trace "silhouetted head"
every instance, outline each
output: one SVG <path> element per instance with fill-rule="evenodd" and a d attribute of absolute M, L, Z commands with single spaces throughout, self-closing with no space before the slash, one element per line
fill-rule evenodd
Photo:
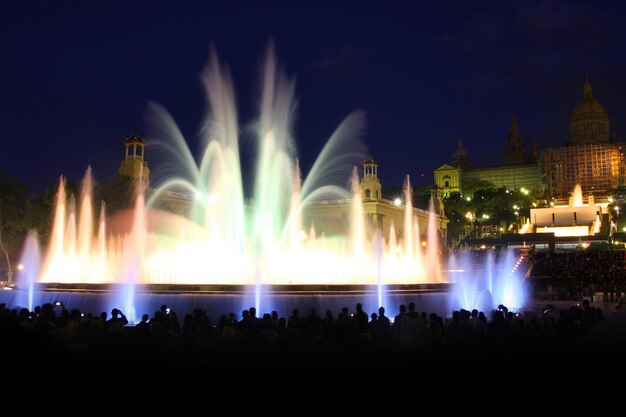
<path fill-rule="evenodd" d="M 357 303 L 356 306 L 356 310 L 357 312 L 361 312 L 362 310 L 362 305 L 361 303 Z"/>
<path fill-rule="evenodd" d="M 111 315 L 114 319 L 115 318 L 119 315 L 119 310 L 117 308 L 113 308 L 111 311 Z"/>
<path fill-rule="evenodd" d="M 147 314 L 143 314 L 142 317 L 142 322 L 148 322 L 149 318 L 149 315 Z"/>
<path fill-rule="evenodd" d="M 385 312 L 385 309 L 382 305 L 380 308 L 379 306 L 378 312 L 379 310 L 379 315 L 382 316 L 384 316 Z"/>
<path fill-rule="evenodd" d="M 410 302 L 408 306 L 408 310 L 411 312 L 415 311 L 415 309 L 416 307 L 414 302 Z"/>
<path fill-rule="evenodd" d="M 407 308 L 406 305 L 402 304 L 403 305 L 400 305 L 399 309 L 400 313 L 405 313 Z"/>
<path fill-rule="evenodd" d="M 377 320 L 378 317 L 376 313 L 371 313 L 371 320 L 373 321 Z"/>
<path fill-rule="evenodd" d="M 477 317 L 479 312 L 478 311 L 477 309 L 473 309 L 471 312 L 471 316 L 474 318 L 476 318 Z"/>
<path fill-rule="evenodd" d="M 249 309 L 249 313 L 251 317 L 256 317 L 256 308 L 254 307 L 250 307 Z"/>

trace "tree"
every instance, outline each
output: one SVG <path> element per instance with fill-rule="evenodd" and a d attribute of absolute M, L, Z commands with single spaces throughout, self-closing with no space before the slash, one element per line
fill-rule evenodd
<path fill-rule="evenodd" d="M 491 182 L 483 180 L 477 179 L 468 179 L 463 182 L 463 195 L 467 197 L 467 196 L 472 197 L 476 191 L 481 190 L 485 190 L 494 189 L 495 187 Z"/>
<path fill-rule="evenodd" d="M 11 259 L 11 254 L 25 234 L 29 227 L 28 194 L 26 185 L 18 180 L 10 177 L 7 174 L 0 172 L 0 249 L 6 258 L 7 268 L 6 274 L 9 282 L 12 282 L 13 270 Z"/>
<path fill-rule="evenodd" d="M 132 177 L 122 175 L 118 175 L 114 177 L 98 184 L 94 188 L 94 196 L 93 200 L 96 204 L 96 210 L 99 210 L 100 202 L 104 201 L 106 205 L 106 210 L 107 216 L 119 210 L 129 208 L 133 206 L 135 199 L 135 190 L 136 184 Z"/>

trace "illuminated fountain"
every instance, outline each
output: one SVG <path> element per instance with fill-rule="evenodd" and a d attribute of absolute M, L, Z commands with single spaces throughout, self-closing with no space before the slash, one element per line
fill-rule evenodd
<path fill-rule="evenodd" d="M 203 151 L 197 161 L 171 116 L 161 105 L 150 105 L 151 142 L 163 151 L 162 181 L 152 190 L 138 184 L 134 209 L 107 219 L 105 206 L 100 204 L 97 216 L 93 200 L 91 170 L 86 171 L 78 204 L 66 190 L 64 178 L 60 179 L 50 240 L 41 263 L 36 235 L 29 235 L 23 256 L 25 267 L 20 279 L 20 288 L 28 288 L 28 300 L 10 300 L 15 305 L 30 306 L 63 297 L 68 303 L 83 304 L 95 312 L 120 307 L 133 322 L 141 312 L 152 312 L 162 303 L 182 312 L 210 305 L 214 314 L 255 306 L 260 313 L 276 308 L 286 315 L 292 308 L 339 308 L 361 302 L 368 311 L 376 311 L 381 304 L 394 313 L 399 305 L 416 301 L 422 310 L 446 314 L 452 308 L 481 306 L 487 310 L 494 301 L 515 308 L 521 305 L 520 280 L 494 271 L 512 269 L 511 257 L 506 257 L 503 266 L 489 258 L 483 266 L 475 269 L 465 258 L 450 261 L 450 271 L 442 271 L 436 216 L 431 199 L 426 230 L 427 241 L 422 242 L 418 219 L 412 206 L 411 183 L 406 176 L 403 209 L 393 206 L 393 210 L 404 210 L 399 227 L 390 226 L 386 237 L 366 220 L 361 187 L 354 163 L 363 156 L 359 139 L 363 126 L 363 115 L 357 112 L 348 116 L 334 132 L 303 181 L 290 128 L 295 107 L 293 82 L 278 72 L 271 48 L 265 61 L 259 119 L 255 124 L 258 152 L 251 200 L 245 201 L 238 141 L 239 131 L 233 90 L 227 71 L 219 65 L 215 54 L 202 76 L 210 109 L 202 128 Z M 310 215 L 311 207 L 328 207 L 334 200 L 349 219 L 343 234 L 327 234 L 319 231 L 319 218 Z M 160 208 L 171 193 L 188 196 L 189 211 L 179 216 Z M 455 296 L 451 299 L 446 291 L 449 278 L 454 280 Z M 35 297 L 35 285 L 47 288 Z M 472 270 L 472 274 L 458 274 L 459 270 Z M 486 299 L 491 301 L 479 304 L 473 299 Z"/>
<path fill-rule="evenodd" d="M 557 205 L 545 208 L 531 208 L 529 224 L 525 225 L 519 233 L 526 232 L 530 233 L 534 230 L 537 233 L 552 233 L 556 236 L 580 237 L 593 235 L 599 233 L 602 225 L 601 217 L 602 211 L 602 206 L 596 203 L 593 195 L 589 196 L 586 205 L 583 201 L 583 196 L 580 184 L 576 184 L 571 196 L 567 205 Z"/>
<path fill-rule="evenodd" d="M 91 170 L 87 170 L 78 204 L 67 194 L 64 178 L 60 179 L 51 234 L 39 277 L 40 284 L 50 289 L 73 289 L 106 291 L 111 300 L 105 305 L 121 307 L 132 322 L 142 311 L 154 311 L 155 303 L 175 303 L 172 298 L 164 299 L 158 293 L 169 290 L 229 294 L 240 292 L 247 294 L 239 305 L 247 307 L 254 304 L 259 312 L 268 312 L 276 293 L 331 290 L 336 294 L 355 293 L 358 301 L 365 291 L 372 294 L 372 301 L 364 305 L 372 311 L 382 304 L 395 309 L 388 297 L 393 288 L 414 289 L 421 285 L 448 282 L 442 271 L 436 219 L 431 199 L 425 251 L 422 246 L 417 218 L 412 207 L 411 186 L 408 177 L 405 183 L 404 218 L 401 235 L 391 224 L 389 235 L 385 236 L 367 224 L 357 171 L 353 169 L 349 190 L 345 187 L 354 163 L 363 155 L 360 140 L 364 122 L 362 112 L 352 113 L 341 123 L 325 145 L 306 178 L 302 180 L 291 129 L 295 105 L 293 81 L 278 71 L 271 48 L 265 61 L 259 119 L 254 124 L 258 148 L 251 201 L 245 203 L 238 138 L 239 132 L 233 88 L 227 71 L 220 66 L 214 53 L 202 77 L 210 110 L 202 126 L 203 151 L 196 161 L 172 116 L 162 107 L 152 103 L 149 121 L 152 128 L 152 142 L 164 151 L 163 179 L 155 189 L 145 190 L 139 185 L 134 209 L 115 216 L 126 220 L 122 230 L 111 227 L 102 204 L 96 217 L 92 193 Z M 345 234 L 329 236 L 316 233 L 315 220 L 305 225 L 306 209 L 322 200 L 349 201 L 350 221 Z M 168 194 L 174 192 L 189 196 L 189 211 L 182 216 L 160 209 Z M 448 310 L 446 299 L 437 299 L 423 309 L 443 313 Z M 298 301 L 287 297 L 288 308 Z M 323 300 L 327 306 L 334 299 L 330 296 Z M 35 244 L 25 250 L 39 252 Z M 397 298 L 395 305 L 408 302 Z"/>
<path fill-rule="evenodd" d="M 17 305 L 27 307 L 32 312 L 34 305 L 34 296 L 40 269 L 40 257 L 39 242 L 35 231 L 30 231 L 26 237 L 22 256 L 18 265 L 17 278 L 19 286 L 25 290 L 21 292 Z"/>
<path fill-rule="evenodd" d="M 463 308 L 469 310 L 475 309 L 487 312 L 504 304 L 509 310 L 518 311 L 525 305 L 529 296 L 522 272 L 518 268 L 522 261 L 521 256 L 516 258 L 513 250 L 509 249 L 502 253 L 497 260 L 494 252 L 490 250 L 485 254 L 480 254 L 486 258 L 480 262 L 474 262 L 472 252 L 461 252 L 458 257 L 452 254 L 449 263 L 449 273 L 453 286 L 451 307 L 456 309 Z"/>

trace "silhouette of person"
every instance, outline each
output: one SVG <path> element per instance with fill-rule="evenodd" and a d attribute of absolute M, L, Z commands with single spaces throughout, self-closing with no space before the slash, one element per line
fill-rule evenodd
<path fill-rule="evenodd" d="M 128 321 L 126 317 L 119 309 L 115 308 L 113 308 L 111 312 L 111 318 L 105 323 L 107 323 L 107 327 L 111 327 L 111 325 L 115 324 L 119 324 L 123 326 L 127 325 Z"/>

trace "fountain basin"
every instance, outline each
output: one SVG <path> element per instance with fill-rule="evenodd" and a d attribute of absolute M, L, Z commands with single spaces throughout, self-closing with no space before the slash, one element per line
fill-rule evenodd
<path fill-rule="evenodd" d="M 234 313 L 240 318 L 241 311 L 255 305 L 255 291 L 248 286 L 137 285 L 134 302 L 135 314 L 138 319 L 144 313 L 151 315 L 164 304 L 178 313 L 181 322 L 185 314 L 190 313 L 196 308 L 203 308 L 216 324 L 220 315 Z M 353 312 L 357 303 L 362 303 L 364 309 L 367 313 L 378 312 L 379 296 L 378 287 L 373 285 L 324 286 L 296 285 L 294 286 L 264 286 L 262 290 L 263 300 L 259 310 L 259 315 L 276 310 L 281 317 L 289 317 L 294 308 L 298 308 L 301 315 L 306 317 L 313 307 L 322 318 L 327 309 L 331 309 L 336 318 L 344 306 Z M 120 294 L 123 290 L 123 286 L 90 284 L 47 284 L 40 285 L 34 293 L 35 305 L 60 301 L 68 309 L 76 308 L 85 313 L 90 312 L 96 315 L 103 311 L 110 312 L 112 308 L 120 308 L 128 315 L 123 306 L 119 306 Z M 445 317 L 451 314 L 450 291 L 450 284 L 418 284 L 416 285 L 391 285 L 386 288 L 384 306 L 388 317 L 392 318 L 398 313 L 400 304 L 408 305 L 411 301 L 415 303 L 418 311 L 433 312 Z M 23 299 L 24 289 L 17 288 L 10 291 L 0 291 L 0 301 L 11 308 L 20 308 L 19 300 Z"/>

